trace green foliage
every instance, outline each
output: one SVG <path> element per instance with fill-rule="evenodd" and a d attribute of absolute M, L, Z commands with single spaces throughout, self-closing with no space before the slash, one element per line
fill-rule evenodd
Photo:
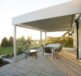
<path fill-rule="evenodd" d="M 61 43 L 61 38 L 59 37 L 48 37 L 46 41 L 47 43 L 45 44 L 57 43 Z"/>
<path fill-rule="evenodd" d="M 48 37 L 46 41 L 46 44 L 56 43 L 60 43 L 64 45 L 64 47 L 73 47 L 73 41 L 72 37 Z"/>
<path fill-rule="evenodd" d="M 8 42 L 10 47 L 13 47 L 13 37 L 10 37 Z"/>
<path fill-rule="evenodd" d="M 17 51 L 18 54 L 23 52 L 31 48 L 36 48 L 40 46 L 40 41 L 38 40 L 32 40 L 31 36 L 30 38 L 29 36 L 28 39 L 25 39 L 24 37 L 20 37 L 22 38 L 17 39 L 17 45 L 16 43 Z M 13 47 L 13 37 L 10 37 L 9 40 L 5 37 L 6 38 L 3 38 L 0 49 L 0 55 L 8 54 L 7 55 L 7 57 L 11 57 L 13 55 L 13 51 L 11 50 L 13 50 L 12 45 Z M 64 45 L 64 47 L 73 47 L 73 41 L 72 37 L 48 37 L 46 41 L 46 44 L 55 43 L 60 43 Z M 42 43 L 45 44 L 45 42 L 43 39 Z"/>
<path fill-rule="evenodd" d="M 64 44 L 64 47 L 73 47 L 73 41 L 72 37 L 65 37 L 62 39 L 62 43 Z"/>
<path fill-rule="evenodd" d="M 27 39 L 27 43 L 30 44 L 31 44 L 32 39 L 33 38 L 29 36 Z"/>
<path fill-rule="evenodd" d="M 4 55 L 9 54 L 11 53 L 12 55 L 13 51 L 13 47 L 0 47 L 0 55 Z"/>
<path fill-rule="evenodd" d="M 30 48 L 36 48 L 40 47 L 39 41 L 35 40 L 33 40 L 32 39 Z"/>
<path fill-rule="evenodd" d="M 0 58 L 0 64 L 2 64 L 3 60 L 4 59 Z"/>
<path fill-rule="evenodd" d="M 31 40 L 30 39 L 26 40 L 24 39 L 26 38 L 22 37 L 18 39 L 17 40 L 17 47 L 16 45 L 17 49 L 17 52 L 18 54 L 23 52 L 29 49 L 31 44 Z"/>
<path fill-rule="evenodd" d="M 13 37 L 10 37 L 9 40 L 5 37 L 2 39 L 1 46 L 2 47 L 13 47 Z"/>
<path fill-rule="evenodd" d="M 8 47 L 9 45 L 8 40 L 5 36 L 2 40 L 1 45 L 1 47 Z"/>

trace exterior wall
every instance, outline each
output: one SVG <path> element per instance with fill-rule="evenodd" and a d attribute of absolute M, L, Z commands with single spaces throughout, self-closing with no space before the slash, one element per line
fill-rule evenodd
<path fill-rule="evenodd" d="M 73 42 L 74 48 L 77 48 L 77 36 L 76 29 L 76 25 L 74 23 L 73 28 L 74 33 L 73 36 Z M 79 59 L 81 59 L 81 23 L 80 21 L 79 29 L 78 34 L 79 32 Z"/>
<path fill-rule="evenodd" d="M 76 29 L 76 25 L 74 23 L 73 28 L 73 32 L 74 30 L 73 37 L 73 44 L 74 48 L 77 48 L 77 36 Z"/>
<path fill-rule="evenodd" d="M 80 21 L 79 30 L 79 57 L 81 60 L 81 23 Z"/>

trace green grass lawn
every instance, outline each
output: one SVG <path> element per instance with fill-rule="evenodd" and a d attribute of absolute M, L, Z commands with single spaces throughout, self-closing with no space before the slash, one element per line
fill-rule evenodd
<path fill-rule="evenodd" d="M 0 55 L 3 55 L 8 54 L 13 52 L 13 47 L 0 47 Z"/>

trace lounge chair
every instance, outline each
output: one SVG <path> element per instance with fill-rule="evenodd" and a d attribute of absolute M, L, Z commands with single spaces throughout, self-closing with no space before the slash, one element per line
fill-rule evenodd
<path fill-rule="evenodd" d="M 35 49 L 31 49 L 28 51 L 27 49 L 25 52 L 25 59 L 30 56 L 32 56 L 36 57 L 37 60 L 37 50 Z"/>

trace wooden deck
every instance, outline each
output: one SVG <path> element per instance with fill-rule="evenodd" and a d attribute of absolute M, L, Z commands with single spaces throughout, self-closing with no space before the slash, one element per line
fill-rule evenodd
<path fill-rule="evenodd" d="M 57 58 L 58 57 L 51 58 L 53 57 L 47 57 L 55 64 L 53 65 L 57 64 L 55 65 L 59 67 L 59 69 L 60 69 L 67 73 L 67 76 L 81 76 L 81 62 L 80 61 L 76 59 L 76 55 L 74 53 L 67 51 L 63 50 L 63 51 L 59 53 L 59 57 Z"/>
<path fill-rule="evenodd" d="M 24 59 L 17 62 L 18 63 L 12 64 L 12 63 L 5 66 L 1 68 L 0 69 L 0 76 L 81 76 L 81 62 L 80 62 L 76 59 L 76 55 L 74 53 L 67 51 L 69 50 L 65 51 L 66 50 L 62 51 L 59 53 L 59 57 L 58 58 L 54 56 L 54 58 L 53 58 L 49 55 L 44 56 L 43 57 L 42 52 L 38 52 L 38 59 L 36 59 L 33 57 L 28 57 L 26 60 L 24 57 Z"/>

